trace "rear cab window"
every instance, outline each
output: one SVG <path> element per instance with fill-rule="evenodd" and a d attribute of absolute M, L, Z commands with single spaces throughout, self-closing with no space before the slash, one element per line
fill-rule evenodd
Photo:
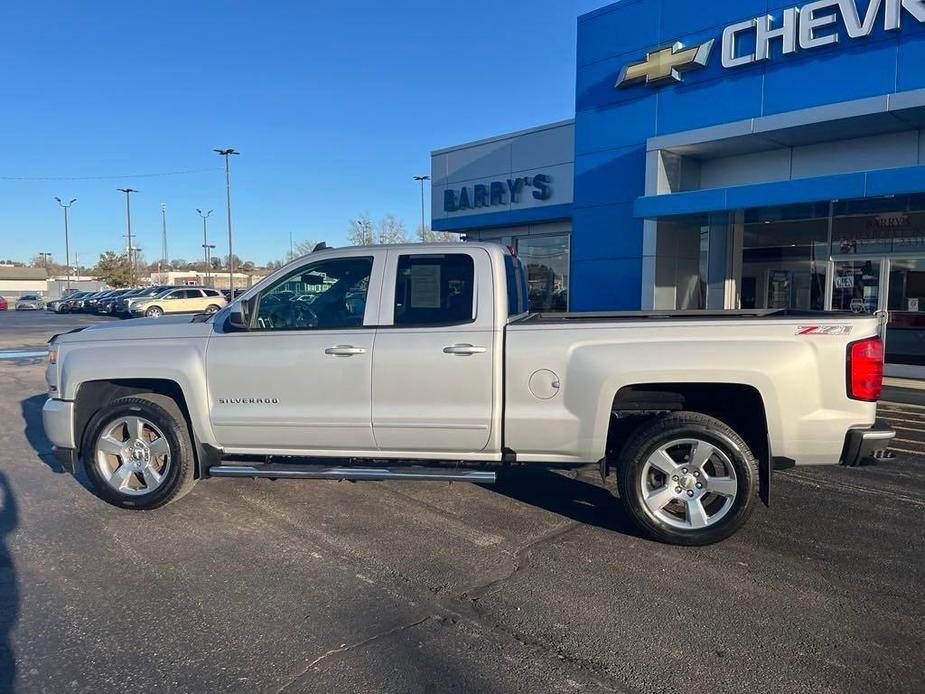
<path fill-rule="evenodd" d="M 508 304 L 508 315 L 512 317 L 528 312 L 528 290 L 525 272 L 522 261 L 511 253 L 505 253 L 505 268 Z"/>

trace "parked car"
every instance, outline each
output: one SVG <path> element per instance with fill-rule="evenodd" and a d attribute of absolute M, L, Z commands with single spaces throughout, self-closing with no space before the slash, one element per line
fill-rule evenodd
<path fill-rule="evenodd" d="M 167 290 L 177 288 L 172 285 L 157 285 L 148 287 L 141 288 L 122 296 L 114 303 L 113 310 L 113 315 L 117 315 L 125 317 L 131 317 L 131 309 L 134 304 L 138 302 L 155 296 Z"/>
<path fill-rule="evenodd" d="M 91 294 L 93 292 L 83 292 L 79 291 L 63 298 L 57 308 L 57 313 L 69 313 L 74 311 L 77 304 L 83 299 Z"/>
<path fill-rule="evenodd" d="M 528 314 L 526 268 L 507 249 L 488 242 L 320 250 L 270 275 L 216 315 L 203 319 L 109 323 L 52 338 L 46 378 L 50 395 L 43 409 L 44 429 L 59 459 L 73 472 L 81 460 L 94 491 L 111 504 L 131 510 L 155 509 L 183 497 L 200 478 L 223 477 L 494 482 L 497 472 L 517 464 L 572 468 L 596 463 L 604 481 L 614 484 L 629 518 L 651 538 L 683 545 L 704 545 L 727 538 L 745 523 L 758 498 L 768 502 L 773 470 L 805 465 L 854 465 L 886 446 L 895 433 L 875 419 L 883 371 L 883 346 L 877 317 L 775 311 Z M 313 301 L 273 302 L 271 297 L 306 285 L 319 287 Z M 149 307 L 184 299 L 159 297 Z"/>
<path fill-rule="evenodd" d="M 167 289 L 156 296 L 132 303 L 131 311 L 133 316 L 143 316 L 151 318 L 158 318 L 165 314 L 186 313 L 215 313 L 228 303 L 218 290 L 209 288 L 187 287 Z"/>
<path fill-rule="evenodd" d="M 4 311 L 8 310 L 8 302 L 4 297 L 0 296 L 0 311 Z"/>
<path fill-rule="evenodd" d="M 61 313 L 70 313 L 76 310 L 79 303 L 85 298 L 89 296 L 93 292 L 79 291 L 61 299 L 59 304 L 56 309 L 56 312 Z"/>
<path fill-rule="evenodd" d="M 41 296 L 34 294 L 25 294 L 18 298 L 15 305 L 15 310 L 42 310 L 44 307 L 44 301 Z"/>
<path fill-rule="evenodd" d="M 99 301 L 96 306 L 96 313 L 102 315 L 113 315 L 114 303 L 124 296 L 125 296 L 137 290 L 133 288 L 127 288 L 125 289 L 115 290 Z"/>
<path fill-rule="evenodd" d="M 80 310 L 84 313 L 96 313 L 96 309 L 99 302 L 109 296 L 115 290 L 109 289 L 94 293 L 87 297 L 82 301 Z"/>
<path fill-rule="evenodd" d="M 47 302 L 45 306 L 46 310 L 58 313 L 62 313 L 62 307 L 70 298 L 79 293 L 77 290 L 72 290 L 64 294 L 59 298 Z"/>

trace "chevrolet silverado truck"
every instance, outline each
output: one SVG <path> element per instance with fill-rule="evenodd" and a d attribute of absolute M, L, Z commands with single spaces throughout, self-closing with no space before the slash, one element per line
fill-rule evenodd
<path fill-rule="evenodd" d="M 517 465 L 598 466 L 605 482 L 614 486 L 630 518 L 649 536 L 668 543 L 703 545 L 726 538 L 745 523 L 758 498 L 768 501 L 772 471 L 799 465 L 854 465 L 886 446 L 893 432 L 875 419 L 884 362 L 878 319 L 865 316 L 764 311 L 532 314 L 527 311 L 529 287 L 523 263 L 507 249 L 494 244 L 470 243 L 320 249 L 276 271 L 217 313 L 94 325 L 51 338 L 46 376 L 49 397 L 43 409 L 44 428 L 58 458 L 73 473 L 82 464 L 98 496 L 124 509 L 152 510 L 182 497 L 201 479 L 221 477 L 491 482 Z"/>

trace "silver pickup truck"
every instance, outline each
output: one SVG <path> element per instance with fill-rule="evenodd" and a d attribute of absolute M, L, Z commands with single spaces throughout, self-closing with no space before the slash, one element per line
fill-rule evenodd
<path fill-rule="evenodd" d="M 883 350 L 875 318 L 832 314 L 792 315 L 784 312 L 531 314 L 526 311 L 529 288 L 523 263 L 499 245 L 471 243 L 321 249 L 280 269 L 215 315 L 98 324 L 51 339 L 43 426 L 60 459 L 72 472 L 82 462 L 96 491 L 106 501 L 127 509 L 154 509 L 182 497 L 200 478 L 221 477 L 468 481 L 489 484 L 514 465 L 575 466 L 597 464 L 605 480 L 612 478 L 628 514 L 643 531 L 664 542 L 695 545 L 717 542 L 741 528 L 759 497 L 768 500 L 772 471 L 798 465 L 855 464 L 887 444 L 894 433 L 875 420 L 882 379 Z"/>

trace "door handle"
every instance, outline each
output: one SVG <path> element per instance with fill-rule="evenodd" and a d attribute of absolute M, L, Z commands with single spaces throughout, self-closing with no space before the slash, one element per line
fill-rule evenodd
<path fill-rule="evenodd" d="M 324 349 L 324 354 L 342 357 L 348 357 L 367 353 L 365 348 L 354 347 L 349 345 L 340 345 Z"/>
<path fill-rule="evenodd" d="M 443 349 L 443 353 L 460 356 L 466 356 L 484 353 L 487 351 L 487 347 L 476 346 L 469 344 L 459 344 L 457 345 L 448 346 Z"/>

